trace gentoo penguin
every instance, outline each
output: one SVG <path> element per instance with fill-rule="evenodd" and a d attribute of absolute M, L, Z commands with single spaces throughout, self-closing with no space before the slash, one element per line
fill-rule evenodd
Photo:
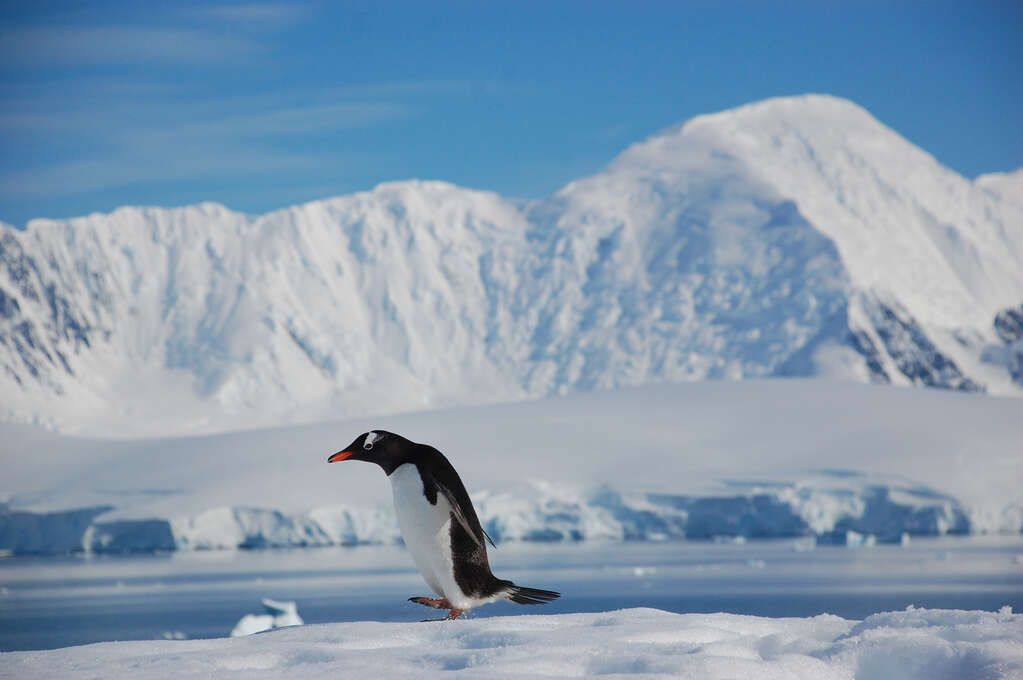
<path fill-rule="evenodd" d="M 502 599 L 521 604 L 541 604 L 558 598 L 561 593 L 518 586 L 510 581 L 496 578 L 490 570 L 485 542 L 494 543 L 483 529 L 461 479 L 446 457 L 434 447 L 413 442 L 399 435 L 376 429 L 360 435 L 347 448 L 328 457 L 329 463 L 347 460 L 359 460 L 378 464 L 390 479 L 397 520 L 406 546 L 426 582 L 440 598 L 412 597 L 410 601 L 438 609 L 449 609 L 446 619 L 455 619 L 467 610 Z"/>

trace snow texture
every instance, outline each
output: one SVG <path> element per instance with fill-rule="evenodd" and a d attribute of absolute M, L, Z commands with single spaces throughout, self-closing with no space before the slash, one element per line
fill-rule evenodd
<path fill-rule="evenodd" d="M 1007 607 L 998 612 L 913 609 L 875 614 L 859 623 L 827 614 L 805 619 L 793 618 L 774 619 L 730 614 L 675 614 L 653 609 L 631 609 L 602 613 L 482 618 L 432 624 L 358 622 L 297 627 L 249 637 L 191 641 L 111 642 L 55 650 L 0 653 L 0 674 L 25 680 L 40 678 L 130 678 L 137 680 L 202 677 L 277 678 L 290 675 L 309 679 L 347 677 L 420 678 L 425 675 L 450 677 L 527 678 L 593 677 L 714 679 L 739 678 L 830 680 L 881 678 L 896 680 L 1023 678 L 1023 617 Z"/>
<path fill-rule="evenodd" d="M 1023 528 L 1023 457 L 1023 401 L 815 380 L 775 380 L 667 385 L 580 394 L 531 402 L 189 438 L 111 441 L 72 438 L 23 426 L 1 425 L 0 548 L 16 553 L 149 551 L 396 543 L 399 539 L 388 482 L 377 466 L 355 462 L 328 465 L 325 459 L 362 432 L 383 428 L 439 447 L 460 471 L 487 532 L 497 541 L 651 540 L 794 537 L 853 546 L 878 542 L 900 543 L 910 536 L 956 533 L 1019 533 Z"/>
<path fill-rule="evenodd" d="M 1020 396 L 1019 349 L 1007 349 L 994 328 L 996 316 L 1023 303 L 1023 207 L 1019 173 L 968 180 L 945 168 L 850 101 L 812 95 L 769 100 L 688 121 L 631 146 L 597 175 L 571 183 L 552 196 L 524 203 L 439 182 L 413 181 L 383 184 L 369 192 L 319 201 L 260 216 L 244 215 L 212 203 L 174 209 L 129 207 L 70 220 L 33 220 L 24 232 L 0 224 L 0 418 L 94 436 L 123 437 L 207 432 L 516 399 L 649 383 L 805 375 Z"/>

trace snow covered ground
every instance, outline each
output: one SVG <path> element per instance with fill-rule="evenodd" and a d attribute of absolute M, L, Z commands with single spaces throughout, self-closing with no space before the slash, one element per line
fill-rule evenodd
<path fill-rule="evenodd" d="M 838 544 L 863 537 L 899 542 L 904 534 L 1020 532 L 1023 527 L 1023 400 L 810 380 L 775 380 L 654 386 L 486 407 L 465 408 L 201 437 L 118 441 L 79 439 L 14 425 L 0 425 L 0 462 L 3 466 L 0 547 L 17 553 L 333 545 L 394 542 L 398 538 L 387 481 L 377 467 L 360 463 L 327 464 L 325 459 L 367 429 L 386 428 L 441 448 L 461 473 L 489 532 L 497 541 L 804 536 Z"/>
<path fill-rule="evenodd" d="M 483 618 L 433 624 L 361 622 L 294 627 L 241 638 L 187 641 L 113 642 L 41 652 L 0 653 L 0 675 L 25 680 L 59 678 L 237 678 L 301 677 L 310 680 L 341 677 L 420 678 L 426 676 L 508 678 L 609 677 L 714 679 L 733 678 L 832 680 L 862 678 L 906 680 L 1023 678 L 1023 616 L 1006 608 L 999 612 L 913 609 L 876 614 L 858 623 L 829 615 L 776 619 L 726 614 L 675 614 L 653 609 L 627 609 L 603 613 Z"/>

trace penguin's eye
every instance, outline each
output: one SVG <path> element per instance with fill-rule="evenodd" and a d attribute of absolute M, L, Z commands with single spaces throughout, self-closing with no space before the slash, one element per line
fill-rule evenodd
<path fill-rule="evenodd" d="M 367 433 L 364 440 L 363 447 L 365 451 L 369 451 L 373 449 L 374 444 L 382 438 L 378 432 L 372 431 Z"/>

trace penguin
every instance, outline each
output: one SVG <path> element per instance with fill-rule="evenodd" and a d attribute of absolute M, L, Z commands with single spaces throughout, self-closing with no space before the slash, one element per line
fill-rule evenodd
<path fill-rule="evenodd" d="M 471 609 L 502 599 L 521 604 L 542 604 L 561 597 L 559 592 L 518 586 L 511 581 L 495 578 L 489 565 L 486 543 L 496 546 L 483 529 L 467 492 L 458 474 L 444 455 L 432 446 L 413 442 L 399 435 L 381 429 L 360 434 L 347 448 L 328 457 L 328 463 L 351 460 L 375 463 L 381 467 L 390 480 L 397 519 L 406 547 L 426 582 L 440 598 L 412 597 L 409 601 L 437 609 L 449 610 L 444 620 L 455 619 Z"/>

